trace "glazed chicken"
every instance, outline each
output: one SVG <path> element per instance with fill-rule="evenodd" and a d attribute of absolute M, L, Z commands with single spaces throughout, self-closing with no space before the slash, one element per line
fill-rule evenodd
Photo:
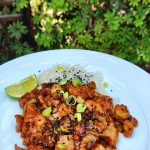
<path fill-rule="evenodd" d="M 115 107 L 112 100 L 113 99 L 108 96 L 96 92 L 96 86 L 93 81 L 87 84 L 75 86 L 70 82 L 65 85 L 60 85 L 56 83 L 46 83 L 42 84 L 42 88 L 37 90 L 37 88 L 21 97 L 19 101 L 19 105 L 23 110 L 23 115 L 16 115 L 16 131 L 21 134 L 23 141 L 23 145 L 26 145 L 26 150 L 89 150 L 112 150 L 117 148 L 117 144 L 118 140 L 119 132 L 123 133 L 126 138 L 132 135 L 134 128 L 138 125 L 138 121 L 133 117 L 130 114 L 127 106 L 117 104 Z M 25 150 L 16 145 L 15 146 L 15 150 Z M 79 108 L 82 110 L 78 110 L 79 106 L 84 108 Z M 69 100 L 69 96 L 71 97 Z"/>

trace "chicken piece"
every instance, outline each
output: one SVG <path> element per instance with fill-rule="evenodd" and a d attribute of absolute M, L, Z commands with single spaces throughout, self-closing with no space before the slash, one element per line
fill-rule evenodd
<path fill-rule="evenodd" d="M 95 121 L 93 124 L 92 128 L 91 129 L 87 129 L 89 130 L 85 133 L 93 135 L 98 138 L 107 127 L 107 122 L 104 121 L 102 122 Z"/>
<path fill-rule="evenodd" d="M 57 84 L 53 84 L 51 88 L 51 93 L 57 93 L 57 91 L 62 91 L 64 89 L 60 86 L 62 85 Z"/>
<path fill-rule="evenodd" d="M 28 136 L 24 137 L 23 141 L 23 145 L 29 145 L 30 143 L 30 138 L 31 137 Z"/>
<path fill-rule="evenodd" d="M 35 145 L 29 145 L 27 150 L 43 150 L 42 146 L 41 145 L 37 145 L 33 144 Z"/>
<path fill-rule="evenodd" d="M 37 98 L 37 99 L 44 109 L 46 109 L 48 106 L 47 100 L 46 102 L 45 99 L 43 95 L 39 95 Z"/>
<path fill-rule="evenodd" d="M 67 91 L 68 91 L 70 95 L 74 95 L 74 96 L 83 98 L 84 100 L 87 99 L 93 98 L 94 96 L 95 91 L 86 85 L 80 86 L 75 86 L 70 83 L 68 83 L 67 86 Z"/>
<path fill-rule="evenodd" d="M 24 118 L 23 116 L 19 115 L 15 115 L 17 126 L 16 125 L 16 130 L 17 132 L 21 132 L 22 128 L 21 130 Z"/>
<path fill-rule="evenodd" d="M 76 150 L 80 150 L 81 137 L 75 134 L 74 133 L 73 138 L 75 149 Z"/>
<path fill-rule="evenodd" d="M 56 144 L 55 149 L 56 150 L 62 150 L 60 147 L 61 143 L 63 145 L 65 150 L 74 150 L 74 146 L 73 137 L 72 135 L 61 135 L 59 138 L 59 139 Z"/>
<path fill-rule="evenodd" d="M 62 117 L 67 115 L 71 113 L 72 111 L 72 107 L 70 106 L 68 106 L 63 103 L 63 104 L 60 105 L 58 109 L 58 113 L 57 111 L 58 115 L 58 116 L 59 121 Z M 56 113 L 55 112 L 55 114 L 56 114 Z"/>
<path fill-rule="evenodd" d="M 46 121 L 45 117 L 39 113 L 32 113 L 30 114 L 29 114 L 24 117 L 24 121 L 25 123 L 29 123 L 29 132 L 32 133 L 36 133 L 34 132 L 39 131 L 43 128 L 41 128 L 42 126 Z"/>
<path fill-rule="evenodd" d="M 16 143 L 15 145 L 15 150 L 26 150 L 22 148 L 20 148 Z"/>
<path fill-rule="evenodd" d="M 44 136 L 39 132 L 35 132 L 37 133 L 32 134 L 30 138 L 31 143 L 38 144 L 42 143 L 43 139 L 44 141 Z"/>
<path fill-rule="evenodd" d="M 94 135 L 88 134 L 87 135 L 83 137 L 80 145 L 80 150 L 84 150 L 91 149 L 93 145 L 94 145 L 96 141 L 96 137 Z"/>
<path fill-rule="evenodd" d="M 75 125 L 75 130 L 77 135 L 82 136 L 84 135 L 86 131 L 85 126 L 83 122 L 80 122 L 76 127 Z"/>
<path fill-rule="evenodd" d="M 98 133 L 100 133 L 104 131 L 107 127 L 107 122 L 94 122 L 94 126 L 93 130 L 94 130 Z"/>
<path fill-rule="evenodd" d="M 116 148 L 116 146 L 118 139 L 118 135 L 119 135 L 117 130 L 114 126 L 110 125 L 104 130 L 104 132 L 102 134 L 104 141 L 106 141 L 106 143 L 108 143 L 112 148 Z"/>
<path fill-rule="evenodd" d="M 60 100 L 54 100 L 56 99 L 52 100 L 51 101 L 51 107 L 58 107 L 59 103 L 60 105 Z"/>
<path fill-rule="evenodd" d="M 134 125 L 131 121 L 127 120 L 126 119 L 123 123 L 123 133 L 125 137 L 128 137 L 132 135 L 133 130 L 135 126 Z"/>
<path fill-rule="evenodd" d="M 94 90 L 95 88 L 96 90 L 96 85 L 94 81 L 90 81 L 92 82 L 87 83 L 87 85 L 89 88 Z"/>
<path fill-rule="evenodd" d="M 115 106 L 114 113 L 115 116 L 117 120 L 118 119 L 122 121 L 123 120 L 129 119 L 130 117 L 130 116 L 127 106 L 123 105 L 118 105 L 118 104 Z"/>
<path fill-rule="evenodd" d="M 85 104 L 90 111 L 91 111 L 95 110 L 93 111 L 98 112 L 101 114 L 105 113 L 105 110 L 103 104 L 98 100 L 87 100 L 86 99 Z"/>
<path fill-rule="evenodd" d="M 71 127 L 71 122 L 69 118 L 63 118 L 62 120 L 61 118 L 61 123 L 59 124 L 61 124 L 60 128 L 62 132 L 68 132 Z"/>
<path fill-rule="evenodd" d="M 31 99 L 35 99 L 36 97 L 36 95 L 31 92 L 29 93 L 27 93 L 20 98 L 19 103 L 20 107 L 23 108 L 26 103 L 28 103 Z"/>
<path fill-rule="evenodd" d="M 103 95 L 102 97 L 103 98 L 99 100 L 101 100 L 105 110 L 107 111 L 105 112 L 112 113 L 114 112 L 114 107 L 112 98 L 108 97 L 110 96 Z"/>
<path fill-rule="evenodd" d="M 108 147 L 104 147 L 102 144 L 98 144 L 91 150 L 112 150 L 112 148 L 107 146 Z"/>
<path fill-rule="evenodd" d="M 37 108 L 36 104 L 34 103 L 36 103 L 36 99 L 31 99 L 28 103 L 24 105 L 23 110 L 23 114 L 25 115 L 29 113 L 36 112 Z"/>
<path fill-rule="evenodd" d="M 104 115 L 105 116 L 99 115 L 99 113 L 94 112 L 93 117 L 99 122 L 106 122 L 107 121 L 107 117 Z"/>
<path fill-rule="evenodd" d="M 29 129 L 29 123 L 27 122 L 23 122 L 22 127 L 22 134 L 23 132 L 26 136 L 28 133 L 28 129 L 29 131 L 28 127 Z"/>
<path fill-rule="evenodd" d="M 134 127 L 137 127 L 138 123 L 137 119 L 133 117 L 132 117 L 131 121 Z"/>
<path fill-rule="evenodd" d="M 49 135 L 51 134 L 44 136 L 46 137 L 44 142 L 43 143 L 51 148 L 54 147 L 56 141 L 55 140 L 55 136 L 53 135 Z"/>
<path fill-rule="evenodd" d="M 53 94 L 51 95 L 54 100 L 62 99 L 61 98 L 61 94 L 56 92 L 53 92 L 55 93 L 51 93 Z"/>
<path fill-rule="evenodd" d="M 29 114 L 24 116 L 24 122 L 34 122 L 40 125 L 43 125 L 41 124 L 45 123 L 45 121 L 46 121 L 44 116 L 39 113 L 29 113 Z"/>

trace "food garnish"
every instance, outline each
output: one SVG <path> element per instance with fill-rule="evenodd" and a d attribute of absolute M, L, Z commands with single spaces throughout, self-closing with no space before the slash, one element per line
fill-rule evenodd
<path fill-rule="evenodd" d="M 25 93 L 30 92 L 36 87 L 38 86 L 38 82 L 37 78 L 35 74 L 34 74 L 30 76 L 17 83 L 15 83 L 6 87 L 5 90 L 8 95 L 14 98 L 19 98 L 25 94 Z"/>
<path fill-rule="evenodd" d="M 82 119 L 82 117 L 81 113 L 75 113 L 74 118 L 77 118 L 77 120 L 79 123 Z"/>
<path fill-rule="evenodd" d="M 63 80 L 60 80 L 59 84 L 61 85 L 65 85 L 67 82 L 67 80 L 65 79 L 61 79 Z"/>
<path fill-rule="evenodd" d="M 52 110 L 52 108 L 51 107 L 47 107 L 42 113 L 43 116 L 49 116 Z"/>
<path fill-rule="evenodd" d="M 77 104 L 77 106 L 76 111 L 82 113 L 80 112 L 85 112 L 85 111 L 87 107 L 85 104 Z"/>

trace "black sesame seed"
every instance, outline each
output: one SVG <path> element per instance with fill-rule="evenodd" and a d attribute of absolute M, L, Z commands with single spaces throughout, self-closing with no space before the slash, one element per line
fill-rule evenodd
<path fill-rule="evenodd" d="M 97 127 L 96 129 L 97 133 L 99 131 Z"/>

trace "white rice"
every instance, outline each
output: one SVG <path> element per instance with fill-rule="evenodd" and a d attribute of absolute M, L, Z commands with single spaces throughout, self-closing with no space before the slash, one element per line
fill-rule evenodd
<path fill-rule="evenodd" d="M 55 65 L 50 68 L 49 68 L 45 70 L 41 73 L 40 73 L 38 77 L 39 83 L 39 84 L 46 83 L 56 83 L 63 79 L 66 79 L 68 81 L 72 79 L 73 78 L 79 78 L 82 82 L 83 84 L 87 83 L 91 81 L 94 81 L 96 83 L 97 91 L 103 94 L 106 94 L 106 91 L 103 85 L 103 83 L 104 83 L 102 74 L 99 72 L 89 72 L 82 67 L 83 66 L 77 65 L 72 65 L 74 66 L 63 64 L 59 64 L 61 65 Z M 63 68 L 63 71 L 59 71 L 58 68 Z"/>

